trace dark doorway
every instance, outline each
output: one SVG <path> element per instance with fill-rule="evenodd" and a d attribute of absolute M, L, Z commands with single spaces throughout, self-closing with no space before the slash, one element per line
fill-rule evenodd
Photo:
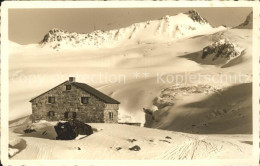
<path fill-rule="evenodd" d="M 65 112 L 64 114 L 64 118 L 68 119 L 69 112 Z"/>

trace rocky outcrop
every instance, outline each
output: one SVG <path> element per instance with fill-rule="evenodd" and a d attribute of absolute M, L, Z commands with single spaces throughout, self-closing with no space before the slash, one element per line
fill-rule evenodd
<path fill-rule="evenodd" d="M 24 133 L 28 133 L 37 132 L 35 131 L 37 130 L 28 128 L 24 130 Z"/>
<path fill-rule="evenodd" d="M 209 85 L 202 84 L 194 85 L 179 84 L 177 85 L 173 85 L 167 88 L 161 90 L 161 92 L 159 96 L 155 97 L 153 101 L 152 100 L 152 104 L 158 108 L 157 110 L 146 109 L 144 108 L 143 110 L 145 114 L 145 120 L 144 127 L 150 127 L 152 128 L 162 121 L 165 112 L 166 112 L 172 108 L 177 100 L 180 100 L 183 96 L 201 94 L 211 94 L 215 92 L 218 93 L 221 91 L 219 89 Z M 166 139 L 171 139 L 167 137 Z"/>
<path fill-rule="evenodd" d="M 153 124 L 155 119 L 154 118 L 153 111 L 149 109 L 143 108 L 143 110 L 145 114 L 145 122 L 144 127 L 149 127 L 153 125 L 151 124 Z"/>
<path fill-rule="evenodd" d="M 130 148 L 129 149 L 129 150 L 134 151 L 140 151 L 141 150 L 140 146 L 136 145 Z"/>
<path fill-rule="evenodd" d="M 9 139 L 8 155 L 11 158 L 17 154 L 18 153 L 25 149 L 27 146 L 27 144 L 25 140 L 20 138 L 12 137 L 12 135 Z"/>
<path fill-rule="evenodd" d="M 204 48 L 203 47 L 202 56 L 201 58 L 204 59 L 209 58 L 213 61 L 217 60 L 218 59 L 223 58 L 229 60 L 234 58 L 240 55 L 242 51 L 242 49 L 237 46 L 236 45 L 232 43 L 226 38 L 227 39 L 220 39 L 212 44 Z"/>
<path fill-rule="evenodd" d="M 253 27 L 253 12 L 251 12 L 247 17 L 245 21 L 241 24 L 234 28 L 243 29 L 252 29 Z"/>
<path fill-rule="evenodd" d="M 206 19 L 201 16 L 200 15 L 196 10 L 189 10 L 186 14 L 195 22 L 202 23 L 203 24 L 207 24 L 208 22 Z"/>
<path fill-rule="evenodd" d="M 60 122 L 55 126 L 54 127 L 57 134 L 58 135 L 56 139 L 59 140 L 70 140 L 74 139 L 79 135 L 89 135 L 93 134 L 93 131 L 91 126 L 77 120 L 71 120 L 67 122 Z"/>

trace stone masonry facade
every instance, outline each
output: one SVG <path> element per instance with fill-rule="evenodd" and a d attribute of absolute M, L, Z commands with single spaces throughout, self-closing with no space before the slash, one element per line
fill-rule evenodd
<path fill-rule="evenodd" d="M 68 80 L 54 88 L 35 98 L 31 100 L 32 106 L 32 116 L 35 121 L 42 120 L 52 121 L 63 120 L 67 120 L 72 116 L 66 117 L 65 113 L 66 114 L 72 115 L 71 114 L 75 115 L 74 119 L 75 118 L 85 123 L 118 123 L 118 114 L 119 104 L 110 104 L 106 103 L 97 97 L 87 92 L 72 84 Z M 80 97 L 88 97 L 88 104 L 83 104 Z M 49 103 L 49 97 L 54 97 L 54 103 Z M 70 85 L 71 89 L 66 91 L 66 85 Z"/>

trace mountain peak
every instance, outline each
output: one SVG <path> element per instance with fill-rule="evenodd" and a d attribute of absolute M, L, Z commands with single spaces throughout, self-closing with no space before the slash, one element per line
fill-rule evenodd
<path fill-rule="evenodd" d="M 199 32 L 212 29 L 205 19 L 200 16 L 194 9 L 185 14 L 182 13 L 174 16 L 167 15 L 162 18 L 158 20 L 152 20 L 144 22 L 135 23 L 127 27 L 111 30 L 106 31 L 98 30 L 94 31 L 90 33 L 74 33 L 69 32 L 56 28 L 50 29 L 39 44 L 43 47 L 47 45 L 51 47 L 56 50 L 59 50 L 65 48 L 69 48 L 84 47 L 95 48 L 114 47 L 126 42 L 135 43 L 140 43 L 140 41 L 157 40 L 172 40 L 193 35 Z"/>
<path fill-rule="evenodd" d="M 251 11 L 244 22 L 236 27 L 236 28 L 243 29 L 252 29 L 253 27 L 253 12 Z"/>
<path fill-rule="evenodd" d="M 200 15 L 195 9 L 191 9 L 193 10 L 190 10 L 184 14 L 187 14 L 193 21 L 205 24 L 209 22 L 204 18 L 201 16 Z"/>
<path fill-rule="evenodd" d="M 51 28 L 53 29 L 49 30 L 49 33 L 64 32 L 64 30 L 57 28 Z"/>
<path fill-rule="evenodd" d="M 48 31 L 48 32 L 44 37 L 42 41 L 40 43 L 50 42 L 51 37 L 56 36 L 58 35 L 56 34 L 67 33 L 63 30 L 58 28 L 52 28 L 52 29 Z"/>

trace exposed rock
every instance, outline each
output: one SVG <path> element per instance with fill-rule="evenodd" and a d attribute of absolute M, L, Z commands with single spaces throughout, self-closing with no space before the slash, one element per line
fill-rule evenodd
<path fill-rule="evenodd" d="M 128 141 L 132 143 L 138 140 L 134 139 L 128 139 Z"/>
<path fill-rule="evenodd" d="M 10 158 L 17 154 L 18 153 L 23 150 L 27 147 L 27 144 L 25 140 L 24 139 L 16 138 L 11 137 L 11 140 L 9 140 L 8 154 Z"/>
<path fill-rule="evenodd" d="M 164 138 L 169 139 L 173 139 L 171 137 L 167 136 Z"/>
<path fill-rule="evenodd" d="M 240 55 L 242 51 L 242 50 L 238 48 L 235 44 L 231 43 L 227 38 L 225 39 L 220 39 L 212 44 L 204 48 L 203 49 L 202 55 L 202 59 L 208 58 L 206 57 L 213 58 L 210 60 L 214 61 L 220 58 L 224 58 L 228 60 L 232 59 Z"/>
<path fill-rule="evenodd" d="M 84 123 L 77 120 L 71 120 L 69 121 L 64 123 L 60 122 L 55 126 L 54 127 L 57 134 L 58 135 L 56 139 L 59 140 L 71 140 L 76 138 L 79 134 L 82 135 L 89 135 L 93 134 L 93 132 L 92 127 Z"/>
<path fill-rule="evenodd" d="M 213 92 L 217 92 L 219 90 L 209 85 L 199 84 L 197 85 L 188 85 L 190 86 L 184 85 L 173 85 L 169 87 L 162 90 L 160 95 L 153 100 L 153 105 L 156 105 L 158 108 L 160 110 L 168 106 L 173 106 L 177 96 L 180 95 L 184 95 L 195 94 L 204 93 L 208 94 Z"/>
<path fill-rule="evenodd" d="M 129 150 L 134 151 L 140 151 L 141 150 L 140 146 L 136 145 L 130 148 L 129 149 Z"/>
<path fill-rule="evenodd" d="M 10 159 L 12 157 L 19 152 L 19 150 L 14 148 L 8 148 L 8 155 Z"/>
<path fill-rule="evenodd" d="M 172 143 L 170 141 L 164 140 L 160 140 L 159 141 L 168 143 Z"/>
<path fill-rule="evenodd" d="M 149 109 L 147 109 L 143 108 L 143 110 L 145 114 L 145 122 L 144 127 L 152 127 L 150 126 L 154 123 L 154 119 L 155 120 L 153 115 L 153 111 L 152 111 Z"/>
<path fill-rule="evenodd" d="M 246 19 L 243 23 L 236 27 L 234 28 L 243 29 L 252 29 L 253 27 L 253 12 L 251 12 L 247 17 Z"/>
<path fill-rule="evenodd" d="M 68 122 L 64 123 L 59 122 L 56 126 L 54 126 L 56 132 L 58 136 L 55 138 L 58 140 L 70 140 L 75 139 L 78 135 L 73 128 Z"/>
<path fill-rule="evenodd" d="M 185 14 L 189 15 L 189 16 L 193 21 L 206 24 L 207 23 L 209 22 L 206 20 L 206 19 L 199 15 L 199 13 L 195 10 L 190 10 Z"/>
<path fill-rule="evenodd" d="M 168 96 L 167 94 L 165 95 L 161 95 L 160 97 L 156 97 L 153 101 L 153 104 L 157 106 L 159 110 L 168 106 L 173 106 L 174 104 L 173 99 L 175 98 L 172 96 Z"/>
<path fill-rule="evenodd" d="M 42 135 L 47 135 L 47 131 L 46 129 L 43 133 L 42 131 Z"/>
<path fill-rule="evenodd" d="M 118 151 L 122 149 L 122 147 L 117 147 L 116 150 Z"/>
<path fill-rule="evenodd" d="M 68 122 L 71 124 L 69 125 L 73 125 L 71 126 L 75 127 L 75 130 L 78 134 L 83 135 L 89 135 L 93 134 L 93 131 L 91 126 L 84 123 L 78 120 L 72 120 Z"/>
<path fill-rule="evenodd" d="M 143 110 L 145 114 L 145 120 L 144 127 L 150 127 L 152 128 L 162 121 L 162 118 L 161 118 L 163 114 L 168 112 L 174 105 L 175 101 L 179 99 L 180 97 L 185 96 L 197 94 L 208 94 L 219 93 L 222 91 L 218 87 L 214 87 L 210 85 L 204 84 L 191 85 L 181 84 L 176 84 L 164 89 L 162 89 L 160 95 L 154 98 L 152 104 L 159 110 L 153 111 L 151 109 L 147 109 L 143 108 Z"/>
<path fill-rule="evenodd" d="M 37 130 L 28 128 L 24 130 L 24 133 L 28 133 L 37 132 L 35 131 Z"/>

